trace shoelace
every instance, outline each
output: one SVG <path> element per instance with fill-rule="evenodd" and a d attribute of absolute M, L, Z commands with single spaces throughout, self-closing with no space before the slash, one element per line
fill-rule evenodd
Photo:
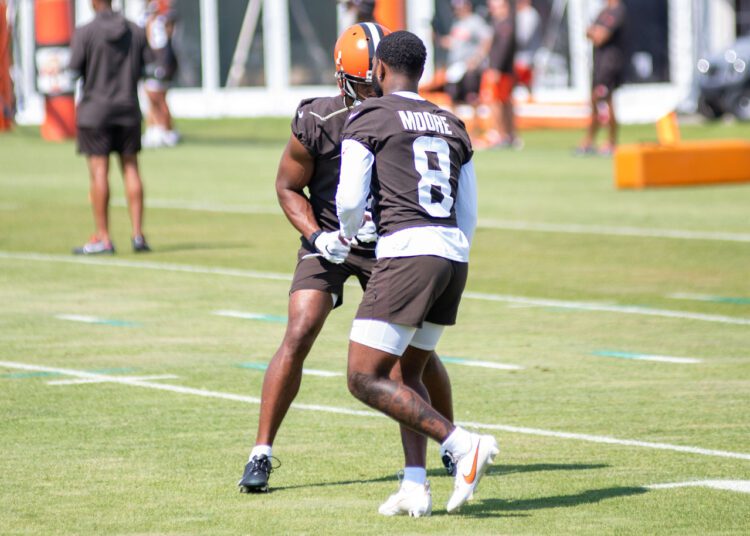
<path fill-rule="evenodd" d="M 253 462 L 252 469 L 253 473 L 264 471 L 269 475 L 275 470 L 282 466 L 280 460 L 274 456 L 269 457 L 265 456 L 260 457 L 255 457 L 250 461 Z M 272 461 L 277 462 L 277 465 L 273 466 Z"/>
<path fill-rule="evenodd" d="M 442 457 L 442 461 L 449 475 L 454 475 L 456 471 L 456 459 L 451 452 L 446 451 Z"/>

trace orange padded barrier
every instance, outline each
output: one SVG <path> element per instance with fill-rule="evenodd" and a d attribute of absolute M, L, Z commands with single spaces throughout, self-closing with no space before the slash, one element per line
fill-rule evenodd
<path fill-rule="evenodd" d="M 49 88 L 39 90 L 45 94 L 45 118 L 41 128 L 41 134 L 44 139 L 56 141 L 74 137 L 76 132 L 74 99 L 72 89 L 56 85 L 55 80 L 64 78 L 59 54 L 70 46 L 73 30 L 73 14 L 71 0 L 35 0 L 35 32 L 37 47 L 37 67 L 40 77 L 44 76 L 51 81 Z M 50 52 L 49 58 L 44 65 L 40 64 L 40 58 L 46 52 Z"/>
<path fill-rule="evenodd" d="M 742 140 L 715 140 L 711 141 L 685 141 L 669 145 L 645 144 L 622 145 L 618 147 L 614 157 L 615 173 L 615 183 L 618 188 L 636 188 L 703 185 L 721 183 L 750 182 L 750 142 Z"/>
<path fill-rule="evenodd" d="M 69 0 L 36 0 L 35 30 L 37 43 L 44 46 L 69 45 L 72 34 L 73 23 L 72 14 L 72 7 Z"/>
<path fill-rule="evenodd" d="M 406 28 L 405 4 L 404 0 L 377 0 L 374 15 L 376 21 L 392 31 L 402 30 Z"/>

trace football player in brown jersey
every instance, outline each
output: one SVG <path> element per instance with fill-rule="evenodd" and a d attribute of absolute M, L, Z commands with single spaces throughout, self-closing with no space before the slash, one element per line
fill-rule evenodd
<path fill-rule="evenodd" d="M 364 289 L 375 261 L 374 243 L 377 238 L 371 219 L 357 229 L 356 239 L 350 243 L 340 241 L 335 205 L 340 165 L 340 139 L 346 118 L 355 105 L 372 94 L 372 62 L 377 44 L 388 31 L 376 23 L 359 23 L 344 31 L 335 47 L 336 76 L 342 92 L 339 96 L 302 100 L 290 125 L 292 132 L 278 167 L 276 186 L 279 203 L 290 222 L 301 234 L 301 246 L 290 292 L 286 333 L 265 374 L 262 390 L 260 413 L 255 444 L 239 485 L 242 492 L 266 492 L 268 488 L 273 443 L 278 430 L 299 389 L 304 362 L 329 313 L 343 302 L 344 282 L 351 276 L 356 277 Z M 449 419 L 453 419 L 450 381 L 441 362 L 436 357 L 428 361 L 424 379 L 439 411 Z M 421 451 L 420 446 L 410 447 L 409 441 L 420 441 L 416 434 L 407 431 L 404 437 L 407 469 L 413 464 L 408 453 Z M 451 459 L 446 457 L 444 462 L 451 475 L 453 468 Z M 394 379 L 400 379 L 398 370 L 394 370 Z"/>
<path fill-rule="evenodd" d="M 470 243 L 476 226 L 477 193 L 470 140 L 463 123 L 455 116 L 419 96 L 417 90 L 427 54 L 421 39 L 408 31 L 390 33 L 380 41 L 375 55 L 373 85 L 380 98 L 366 100 L 350 114 L 343 132 L 341 172 L 336 201 L 342 240 L 354 240 L 361 224 L 368 197 L 373 196 L 372 210 L 378 233 L 375 265 L 351 329 L 348 362 L 348 387 L 355 397 L 423 436 L 435 439 L 456 462 L 455 489 L 447 504 L 447 512 L 453 512 L 471 497 L 482 475 L 499 451 L 495 437 L 467 432 L 440 414 L 420 380 L 422 370 L 434 351 L 444 327 L 455 323 L 458 307 L 467 278 Z M 420 484 L 404 485 L 380 507 L 380 512 L 419 514 L 430 493 L 426 479 Z M 394 381 L 389 374 L 399 363 L 404 382 Z"/>

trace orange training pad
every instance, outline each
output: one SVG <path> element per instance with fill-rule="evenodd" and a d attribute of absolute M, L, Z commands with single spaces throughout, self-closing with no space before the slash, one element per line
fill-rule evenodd
<path fill-rule="evenodd" d="M 716 140 L 707 141 L 681 142 L 669 145 L 645 144 L 622 145 L 617 148 L 614 161 L 615 169 L 615 183 L 618 188 L 634 188 L 699 185 L 717 183 L 741 182 L 750 181 L 750 142 L 742 140 Z"/>

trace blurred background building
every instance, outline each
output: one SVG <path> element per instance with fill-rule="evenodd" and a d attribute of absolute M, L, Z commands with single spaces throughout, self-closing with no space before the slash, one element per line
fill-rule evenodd
<path fill-rule="evenodd" d="M 178 117 L 290 115 L 301 98 L 335 93 L 332 51 L 338 32 L 353 20 L 345 5 L 337 0 L 172 0 L 172 7 L 178 19 L 173 41 L 179 64 L 175 89 L 168 95 L 173 114 Z M 629 61 L 625 87 L 617 94 L 617 105 L 623 122 L 650 121 L 675 107 L 693 111 L 697 104 L 697 61 L 732 46 L 737 36 L 750 34 L 750 0 L 625 0 L 628 10 Z M 542 19 L 544 44 L 537 55 L 534 94 L 537 109 L 583 106 L 589 95 L 591 50 L 584 31 L 605 0 L 532 0 Z M 39 123 L 44 108 L 37 86 L 34 29 L 34 0 L 15 0 L 10 3 L 14 30 L 14 71 L 19 123 Z M 377 0 L 398 14 L 405 27 L 421 36 L 428 45 L 429 54 L 427 80 L 444 61 L 444 52 L 434 45 L 434 35 L 447 32 L 451 21 L 450 0 Z M 114 5 L 135 22 L 143 17 L 146 0 L 114 0 Z M 77 26 L 93 18 L 89 0 L 73 0 Z M 477 11 L 483 14 L 485 0 L 473 0 Z"/>

